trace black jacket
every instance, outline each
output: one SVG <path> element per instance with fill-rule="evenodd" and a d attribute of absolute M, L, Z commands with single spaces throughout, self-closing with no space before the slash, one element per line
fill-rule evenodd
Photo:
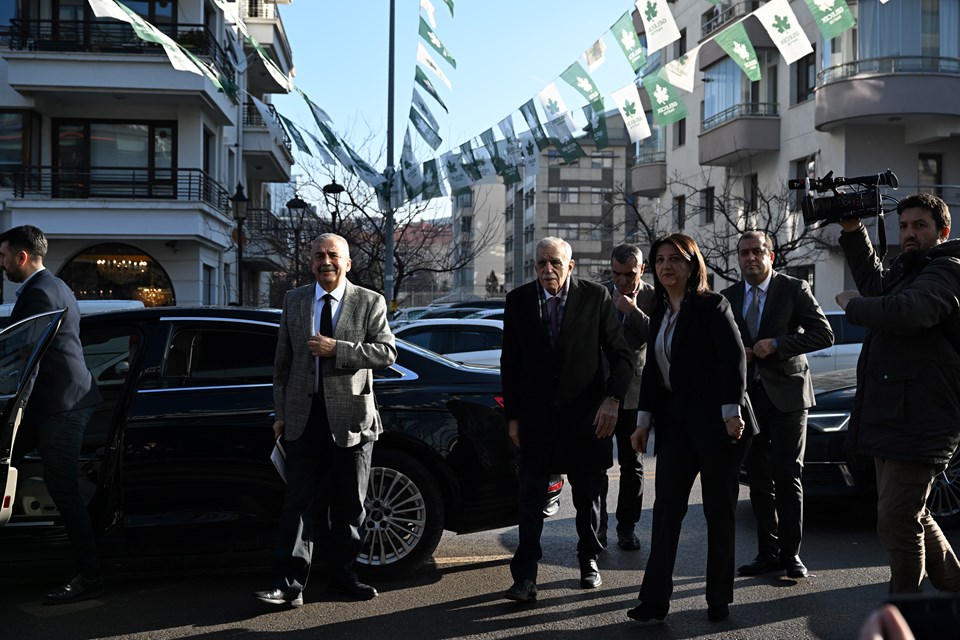
<path fill-rule="evenodd" d="M 858 385 L 847 442 L 849 448 L 862 455 L 936 464 L 947 464 L 960 440 L 960 293 L 960 240 L 947 241 L 921 253 L 910 252 L 897 257 L 888 269 L 883 269 L 865 230 L 841 234 L 840 242 L 862 297 L 850 300 L 845 312 L 850 323 L 868 328 L 857 368 Z"/>

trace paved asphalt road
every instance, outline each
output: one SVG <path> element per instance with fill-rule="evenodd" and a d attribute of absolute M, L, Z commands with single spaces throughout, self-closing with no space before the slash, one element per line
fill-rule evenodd
<path fill-rule="evenodd" d="M 515 528 L 462 536 L 445 535 L 434 564 L 405 579 L 377 584 L 381 596 L 367 603 L 354 603 L 326 595 L 322 578 L 315 580 L 306 591 L 303 609 L 275 612 L 252 600 L 251 591 L 268 586 L 269 576 L 263 571 L 183 571 L 172 576 L 110 575 L 108 594 L 99 600 L 60 607 L 43 607 L 37 604 L 44 585 L 35 580 L 0 585 L 0 637 L 4 640 L 61 640 L 107 638 L 163 639 L 169 638 L 244 639 L 445 640 L 455 638 L 543 638 L 552 640 L 642 638 L 669 639 L 716 638 L 760 639 L 803 638 L 854 640 L 863 618 L 885 597 L 886 560 L 874 533 L 875 517 L 869 507 L 808 501 L 806 532 L 802 556 L 811 571 L 811 578 L 797 582 L 776 575 L 737 579 L 730 621 L 718 624 L 707 622 L 704 589 L 706 535 L 697 486 L 679 549 L 672 609 L 665 624 L 644 627 L 626 619 L 625 610 L 634 605 L 649 540 L 654 462 L 648 457 L 648 489 L 639 533 L 645 548 L 639 552 L 624 552 L 613 546 L 601 556 L 602 588 L 579 590 L 572 507 L 567 493 L 561 512 L 544 525 L 544 556 L 539 575 L 540 598 L 535 605 L 524 606 L 501 599 L 501 592 L 510 585 L 508 562 L 517 540 Z M 747 492 L 743 488 L 738 509 L 738 563 L 750 560 L 755 552 L 755 539 Z M 956 548 L 960 543 L 960 534 L 948 534 Z M 611 480 L 611 501 L 618 485 Z"/>

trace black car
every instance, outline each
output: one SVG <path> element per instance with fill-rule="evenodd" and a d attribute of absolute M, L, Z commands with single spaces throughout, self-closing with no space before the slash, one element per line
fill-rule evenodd
<path fill-rule="evenodd" d="M 104 398 L 87 427 L 79 469 L 80 485 L 106 552 L 128 553 L 132 542 L 139 548 L 180 550 L 177 541 L 186 541 L 190 551 L 247 551 L 272 547 L 284 488 L 271 460 L 273 411 L 272 375 L 280 311 L 231 308 L 154 308 L 83 316 L 80 330 L 86 359 Z M 462 533 L 511 525 L 516 521 L 517 455 L 506 433 L 498 368 L 464 366 L 399 340 L 396 365 L 374 372 L 376 393 L 385 431 L 375 447 L 367 504 L 366 536 L 359 563 L 377 577 L 408 572 L 432 556 L 444 529 Z M 43 485 L 41 461 L 25 431 L 12 440 L 22 397 L 1 388 L 8 396 L 0 443 L 0 467 L 7 478 L 4 501 L 9 522 L 0 532 L 2 554 L 17 552 L 15 538 L 36 540 L 56 532 L 57 512 Z M 60 311 L 23 322 L 0 334 L 0 354 L 30 352 L 36 360 L 59 317 Z M 25 355 L 0 360 L 0 382 L 26 373 Z M 563 479 L 556 477 L 547 509 L 554 510 Z"/>
<path fill-rule="evenodd" d="M 804 461 L 803 482 L 805 497 L 853 497 L 875 499 L 876 491 L 873 459 L 844 452 L 844 446 L 856 389 L 856 369 L 815 374 L 813 378 L 817 404 L 808 412 L 807 439 Z M 930 511 L 942 527 L 960 527 L 960 449 L 953 456 L 947 468 L 934 482 L 928 504 Z M 744 472 L 740 479 L 746 484 L 746 476 Z"/>

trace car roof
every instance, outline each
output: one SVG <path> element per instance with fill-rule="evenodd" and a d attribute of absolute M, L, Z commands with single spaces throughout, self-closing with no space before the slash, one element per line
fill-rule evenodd
<path fill-rule="evenodd" d="M 487 327 L 503 329 L 503 320 L 464 318 L 441 318 L 439 319 L 423 319 L 410 322 L 396 328 L 394 332 L 398 334 L 405 332 L 413 328 L 428 326 L 451 326 L 464 329 L 472 327 Z"/>
<path fill-rule="evenodd" d="M 126 319 L 132 321 L 141 321 L 145 319 L 174 318 L 185 318 L 194 317 L 207 319 L 221 317 L 229 319 L 242 319 L 255 320 L 278 323 L 280 319 L 281 310 L 272 308 L 253 308 L 229 306 L 186 306 L 180 307 L 162 306 L 128 310 L 107 311 L 83 317 L 84 322 L 107 322 L 117 319 Z"/>

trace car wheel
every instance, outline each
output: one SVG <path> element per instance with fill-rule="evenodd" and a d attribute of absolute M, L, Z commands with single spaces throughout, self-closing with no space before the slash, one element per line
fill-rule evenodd
<path fill-rule="evenodd" d="M 436 481 L 423 465 L 410 456 L 394 451 L 375 453 L 365 504 L 367 516 L 362 529 L 363 540 L 357 562 L 366 574 L 378 577 L 388 577 L 406 574 L 420 566 L 432 556 L 442 535 L 445 516 L 445 506 Z"/>
<path fill-rule="evenodd" d="M 955 528 L 960 527 L 960 448 L 952 457 L 946 469 L 934 478 L 928 503 L 929 510 L 939 525 L 946 528 Z"/>

